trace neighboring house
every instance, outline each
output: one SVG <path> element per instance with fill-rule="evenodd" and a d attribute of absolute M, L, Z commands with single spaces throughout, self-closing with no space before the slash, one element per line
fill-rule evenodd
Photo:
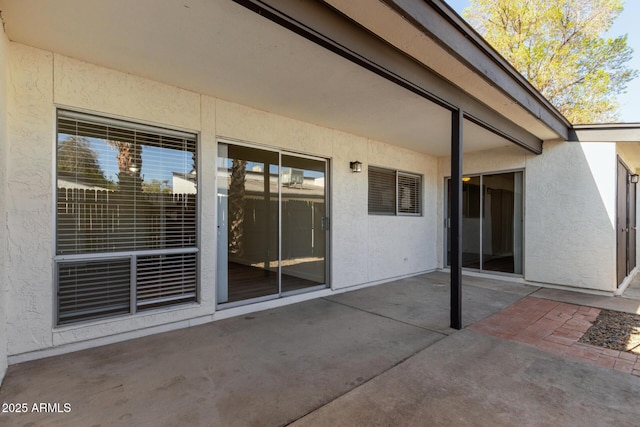
<path fill-rule="evenodd" d="M 573 126 L 441 0 L 330 0 L 313 2 L 238 0 L 129 1 L 125 0 L 0 0 L 4 31 L 0 33 L 0 373 L 13 363 L 201 323 L 441 269 L 460 256 L 465 271 L 537 284 L 614 295 L 636 274 L 636 170 L 640 163 L 640 125 Z M 58 173 L 57 144 L 69 137 L 88 139 L 100 172 L 89 176 L 79 155 L 77 173 Z M 451 227 L 462 229 L 461 251 L 451 251 Z M 461 188 L 460 223 L 449 200 Z M 109 191 L 90 179 L 97 175 L 110 177 Z M 463 173 L 450 170 L 457 162 L 461 142 Z M 362 173 L 351 172 L 355 161 L 361 162 Z"/>
<path fill-rule="evenodd" d="M 197 177 L 196 172 L 197 171 L 193 170 L 188 173 L 176 172 L 172 172 L 172 193 L 177 194 L 197 194 Z"/>

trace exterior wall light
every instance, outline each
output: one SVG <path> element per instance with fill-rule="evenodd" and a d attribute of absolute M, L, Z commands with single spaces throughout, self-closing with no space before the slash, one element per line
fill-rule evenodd
<path fill-rule="evenodd" d="M 362 163 L 359 161 L 352 161 L 354 162 L 350 162 L 350 168 L 353 173 L 358 173 L 362 172 Z"/>
<path fill-rule="evenodd" d="M 472 179 L 469 177 L 462 177 L 462 181 L 464 182 L 468 182 Z"/>
<path fill-rule="evenodd" d="M 639 175 L 637 174 L 633 174 L 631 175 L 630 176 L 630 182 L 636 184 L 639 182 Z"/>

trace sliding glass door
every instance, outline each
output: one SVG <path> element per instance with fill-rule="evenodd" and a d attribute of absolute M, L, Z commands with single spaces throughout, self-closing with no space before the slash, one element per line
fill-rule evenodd
<path fill-rule="evenodd" d="M 218 285 L 217 294 L 219 303 L 277 295 L 279 291 L 278 276 L 278 254 L 279 224 L 278 217 L 279 195 L 278 189 L 279 155 L 275 152 L 236 145 L 218 144 L 218 151 Z"/>
<path fill-rule="evenodd" d="M 522 274 L 523 220 L 523 172 L 510 172 L 463 177 L 462 230 L 463 241 L 462 246 L 462 267 L 473 269 Z M 451 180 L 447 179 L 447 206 L 446 210 L 447 224 L 447 265 L 450 265 L 450 210 Z"/>
<path fill-rule="evenodd" d="M 281 287 L 282 292 L 290 292 L 312 287 L 326 283 L 326 234 L 328 226 L 326 208 L 326 161 L 282 154 L 282 184 L 281 188 L 282 200 L 281 206 L 282 214 Z"/>
<path fill-rule="evenodd" d="M 326 238 L 328 225 L 326 195 L 326 174 L 327 162 L 323 159 L 318 159 L 241 145 L 218 143 L 218 221 L 217 300 L 219 304 L 264 300 L 301 292 L 326 285 Z"/>
<path fill-rule="evenodd" d="M 481 262 L 481 248 L 480 241 L 481 219 L 480 193 L 481 185 L 479 176 L 467 177 L 463 178 L 462 231 L 462 266 L 468 268 L 474 268 L 479 269 Z M 449 214 L 447 214 L 447 265 L 450 265 L 450 249 L 451 234 Z M 447 200 L 450 200 L 451 190 L 451 183 L 449 178 L 447 181 Z M 447 212 L 449 212 L 450 204 L 447 204 Z"/>

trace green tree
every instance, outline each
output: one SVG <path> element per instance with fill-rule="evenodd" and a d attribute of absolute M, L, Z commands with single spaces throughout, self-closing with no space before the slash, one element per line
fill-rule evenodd
<path fill-rule="evenodd" d="M 99 163 L 97 153 L 91 149 L 90 143 L 87 138 L 76 136 L 69 136 L 58 143 L 57 152 L 58 173 L 62 176 L 67 175 L 76 177 L 84 181 L 89 185 L 106 188 L 113 188 L 113 183 L 106 178 L 102 169 Z"/>
<path fill-rule="evenodd" d="M 629 68 L 626 64 L 631 58 L 633 51 L 627 44 L 627 35 L 607 39 L 604 34 L 623 10 L 623 0 L 471 0 L 471 5 L 463 11 L 463 15 L 480 34 L 526 78 L 572 123 L 614 122 L 618 116 L 617 95 L 625 92 L 627 83 L 637 76 L 637 71 Z"/>
<path fill-rule="evenodd" d="M 148 182 L 145 181 L 141 183 L 142 192 L 151 193 L 171 193 L 172 191 L 171 187 L 168 185 L 168 181 L 161 181 L 157 179 L 152 179 Z"/>
<path fill-rule="evenodd" d="M 119 170 L 118 175 L 118 187 L 120 191 L 131 192 L 141 191 L 143 181 L 141 176 L 142 162 L 142 146 L 131 142 L 108 140 L 107 144 L 118 151 L 117 157 Z"/>

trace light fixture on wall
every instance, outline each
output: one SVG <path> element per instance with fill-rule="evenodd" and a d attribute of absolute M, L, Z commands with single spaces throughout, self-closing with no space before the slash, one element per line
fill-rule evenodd
<path fill-rule="evenodd" d="M 465 183 L 470 181 L 472 179 L 469 177 L 462 177 L 462 181 L 465 182 Z"/>
<path fill-rule="evenodd" d="M 351 171 L 355 173 L 359 173 L 362 172 L 362 163 L 359 161 L 352 161 L 354 162 L 350 162 L 350 167 Z"/>
<path fill-rule="evenodd" d="M 639 182 L 639 175 L 637 174 L 633 174 L 631 175 L 630 176 L 630 182 L 636 184 Z"/>

